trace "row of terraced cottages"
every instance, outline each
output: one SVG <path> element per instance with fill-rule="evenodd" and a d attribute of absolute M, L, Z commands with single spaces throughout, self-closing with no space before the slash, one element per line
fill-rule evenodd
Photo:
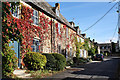
<path fill-rule="evenodd" d="M 13 48 L 17 54 L 16 55 L 19 59 L 19 64 L 18 66 L 20 67 L 21 60 L 20 59 L 20 54 L 22 54 L 22 57 L 28 50 L 29 49 L 33 51 L 33 52 L 48 53 L 58 53 L 63 54 L 66 58 L 71 57 L 75 57 L 76 55 L 75 37 L 76 37 L 78 41 L 84 42 L 84 40 L 86 36 L 85 34 L 81 34 L 81 32 L 79 28 L 79 26 L 75 26 L 74 22 L 69 22 L 61 15 L 60 10 L 60 4 L 58 3 L 55 4 L 55 7 L 53 7 L 46 2 L 38 2 L 35 0 L 30 0 L 30 2 L 28 2 L 20 1 L 20 4 L 17 6 L 16 7 L 14 12 L 12 8 L 11 11 L 12 15 L 14 18 L 13 20 L 17 22 L 17 27 L 19 28 L 20 32 L 23 36 L 24 38 L 21 42 L 21 44 L 17 43 L 19 42 L 14 41 L 14 43 L 12 42 L 8 45 L 12 46 L 13 44 L 14 48 Z M 80 52 L 80 57 L 87 57 L 87 51 L 83 49 L 81 49 Z M 12 6 L 11 4 L 10 6 Z"/>

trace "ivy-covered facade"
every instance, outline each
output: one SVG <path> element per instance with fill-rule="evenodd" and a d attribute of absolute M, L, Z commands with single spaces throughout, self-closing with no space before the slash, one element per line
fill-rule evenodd
<path fill-rule="evenodd" d="M 79 26 L 77 29 L 74 24 L 75 23 L 69 23 L 60 13 L 60 4 L 58 3 L 55 4 L 55 7 L 50 6 L 47 2 L 28 2 L 20 1 L 18 4 L 14 3 L 4 2 L 6 3 L 2 3 L 8 6 L 6 7 L 9 11 L 3 9 L 3 10 L 5 14 L 3 17 L 4 17 L 2 20 L 3 27 L 2 31 L 3 29 L 2 35 L 3 33 L 3 41 L 4 39 L 3 46 L 4 44 L 4 43 L 8 43 L 10 47 L 12 44 L 14 47 L 14 49 L 18 49 L 19 50 L 15 50 L 19 59 L 19 63 L 24 65 L 22 60 L 23 60 L 25 54 L 30 51 L 44 53 L 58 53 L 63 54 L 66 58 L 71 57 L 75 57 L 76 55 L 76 42 L 75 38 L 76 36 L 78 40 L 81 41 L 81 44 L 84 44 L 84 41 L 85 37 L 80 33 Z M 85 57 L 87 56 L 87 53 L 88 52 L 84 52 L 81 57 Z M 85 49 L 81 48 L 82 52 L 86 50 Z M 17 48 L 15 48 L 16 46 L 15 46 L 17 42 Z M 16 4 L 14 7 L 13 4 Z M 82 56 L 85 55 L 86 55 L 86 56 Z"/>

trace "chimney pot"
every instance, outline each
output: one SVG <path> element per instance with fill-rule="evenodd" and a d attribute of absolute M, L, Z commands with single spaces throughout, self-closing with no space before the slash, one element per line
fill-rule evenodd
<path fill-rule="evenodd" d="M 55 5 L 56 9 L 58 6 L 59 11 L 60 9 L 60 5 L 61 4 L 57 3 Z"/>

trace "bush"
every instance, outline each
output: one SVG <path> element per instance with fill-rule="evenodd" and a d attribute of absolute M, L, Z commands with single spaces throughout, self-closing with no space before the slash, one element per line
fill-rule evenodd
<path fill-rule="evenodd" d="M 51 70 L 55 70 L 56 68 L 55 63 L 56 65 L 56 60 L 52 54 L 43 53 L 43 55 L 45 55 L 47 59 L 46 68 L 46 69 Z"/>
<path fill-rule="evenodd" d="M 89 60 L 81 57 L 80 58 L 74 57 L 73 58 L 73 62 L 76 64 L 89 62 Z"/>
<path fill-rule="evenodd" d="M 62 70 L 63 70 L 66 65 L 66 57 L 65 59 L 64 55 L 55 53 L 51 54 L 54 56 L 56 60 L 56 65 L 55 63 L 56 69 L 57 71 Z"/>
<path fill-rule="evenodd" d="M 69 58 L 68 59 L 66 63 L 67 66 L 69 66 L 73 64 L 73 60 Z"/>
<path fill-rule="evenodd" d="M 17 53 L 13 52 L 15 51 L 10 49 L 13 47 L 10 47 L 6 44 L 4 44 L 4 47 L 2 55 L 2 72 L 3 78 L 10 77 L 12 76 L 13 72 L 17 67 L 17 57 L 14 55 Z"/>
<path fill-rule="evenodd" d="M 78 57 L 73 57 L 73 63 L 77 63 L 78 59 Z"/>
<path fill-rule="evenodd" d="M 26 54 L 23 60 L 25 64 L 26 67 L 30 70 L 36 70 L 43 69 L 46 64 L 47 61 L 45 56 L 37 52 L 30 52 Z"/>

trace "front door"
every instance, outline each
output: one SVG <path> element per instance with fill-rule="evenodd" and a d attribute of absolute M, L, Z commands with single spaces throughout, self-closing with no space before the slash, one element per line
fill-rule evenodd
<path fill-rule="evenodd" d="M 12 50 L 14 50 L 16 54 L 15 55 L 18 59 L 18 63 L 17 64 L 19 69 L 20 67 L 20 43 L 16 41 L 12 41 L 14 42 L 10 41 L 9 46 L 13 46 Z"/>

